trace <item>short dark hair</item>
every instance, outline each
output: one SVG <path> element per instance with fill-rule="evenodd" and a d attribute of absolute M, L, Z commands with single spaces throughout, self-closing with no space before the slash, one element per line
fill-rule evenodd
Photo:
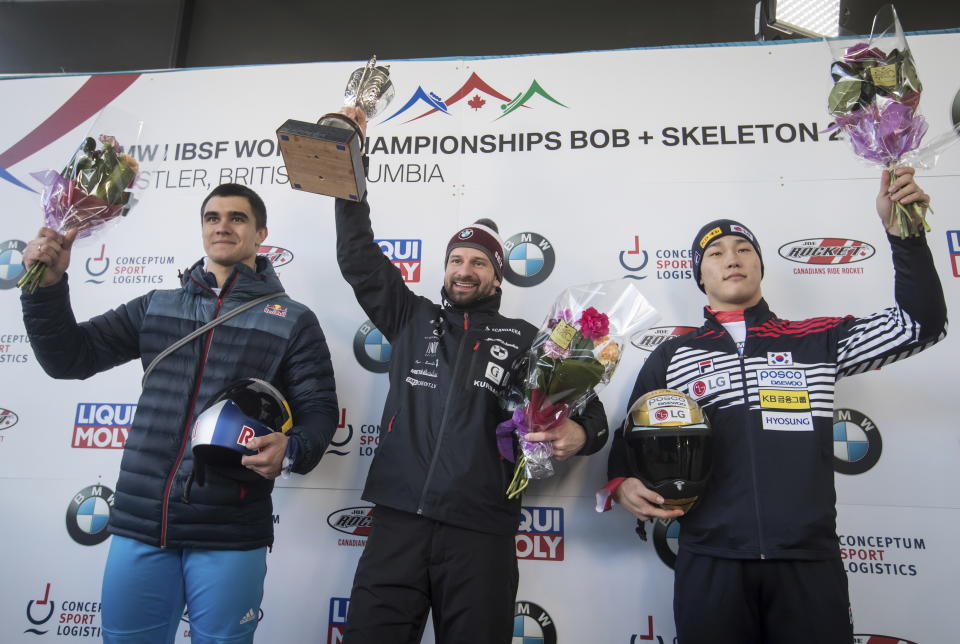
<path fill-rule="evenodd" d="M 227 197 L 234 196 L 245 197 L 248 201 L 252 210 L 256 223 L 256 229 L 259 230 L 267 227 L 267 216 L 265 204 L 261 198 L 255 191 L 244 185 L 233 183 L 225 183 L 217 186 L 210 192 L 201 204 L 201 216 L 203 215 L 206 205 L 211 198 L 216 197 Z"/>

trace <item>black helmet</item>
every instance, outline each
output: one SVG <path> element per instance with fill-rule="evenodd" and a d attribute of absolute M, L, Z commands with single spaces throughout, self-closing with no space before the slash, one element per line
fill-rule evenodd
<path fill-rule="evenodd" d="M 650 392 L 635 401 L 629 411 L 622 430 L 627 444 L 628 462 L 634 476 L 641 480 L 645 486 L 664 498 L 663 507 L 668 510 L 677 509 L 688 511 L 695 503 L 704 490 L 712 468 L 712 431 L 707 418 L 694 400 L 680 391 L 669 389 L 659 389 Z"/>
<path fill-rule="evenodd" d="M 254 378 L 246 378 L 232 383 L 211 398 L 205 405 L 196 419 L 191 436 L 196 483 L 203 485 L 204 465 L 214 466 L 232 478 L 254 478 L 259 476 L 252 472 L 248 475 L 240 466 L 242 456 L 256 453 L 244 447 L 252 437 L 267 435 L 276 431 L 286 432 L 294 425 L 289 405 L 280 392 L 268 382 Z"/>

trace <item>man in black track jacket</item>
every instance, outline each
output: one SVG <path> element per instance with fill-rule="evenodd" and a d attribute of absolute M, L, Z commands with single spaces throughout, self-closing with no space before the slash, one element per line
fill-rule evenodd
<path fill-rule="evenodd" d="M 757 239 L 747 227 L 728 219 L 711 222 L 702 228 L 692 243 L 694 278 L 709 300 L 704 327 L 658 346 L 642 368 L 630 399 L 630 404 L 646 392 L 663 387 L 681 390 L 699 402 L 714 428 L 714 469 L 707 489 L 689 515 L 682 517 L 679 551 L 675 567 L 675 616 L 680 644 L 852 642 L 852 630 L 845 572 L 841 562 L 836 531 L 832 455 L 834 386 L 839 378 L 879 368 L 927 348 L 945 337 L 946 308 L 942 289 L 924 236 L 903 238 L 889 217 L 893 201 L 927 204 L 928 198 L 914 181 L 913 169 L 902 167 L 892 184 L 884 171 L 876 207 L 887 228 L 895 272 L 895 306 L 866 317 L 824 317 L 798 321 L 779 320 L 770 310 L 760 292 L 763 264 Z M 658 507 L 664 501 L 632 475 L 626 456 L 627 447 L 620 428 L 616 433 L 609 458 L 607 491 L 639 520 L 678 518 L 683 512 Z"/>
<path fill-rule="evenodd" d="M 518 573 L 514 539 L 520 516 L 520 499 L 507 500 L 505 494 L 515 466 L 499 457 L 495 433 L 496 424 L 510 417 L 501 400 L 512 364 L 528 350 L 537 329 L 524 320 L 507 318 L 499 313 L 504 248 L 494 226 L 487 219 L 461 229 L 449 240 L 440 305 L 409 291 L 400 274 L 375 243 L 366 199 L 359 203 L 336 200 L 337 252 L 340 268 L 368 317 L 391 343 L 390 388 L 383 410 L 379 445 L 366 481 L 363 499 L 376 504 L 373 527 L 357 569 L 349 607 L 344 644 L 385 644 L 419 642 L 430 607 L 438 644 L 497 644 L 511 641 Z M 552 441 L 557 459 L 599 451 L 607 439 L 606 416 L 597 398 L 578 416 L 555 429 L 527 438 Z"/>
<path fill-rule="evenodd" d="M 62 236 L 45 227 L 25 251 L 26 264 L 41 260 L 48 265 L 41 287 L 32 295 L 22 294 L 24 322 L 34 351 L 45 372 L 56 378 L 84 379 L 136 358 L 146 367 L 161 351 L 207 322 L 259 297 L 280 294 L 235 316 L 161 360 L 146 380 L 124 451 L 108 528 L 113 535 L 104 578 L 102 612 L 104 641 L 173 642 L 186 601 L 194 641 L 252 642 L 262 593 L 266 551 L 273 541 L 271 490 L 283 462 L 295 472 L 307 473 L 317 464 L 336 429 L 338 410 L 331 359 L 317 317 L 305 306 L 287 297 L 269 262 L 255 253 L 267 234 L 265 205 L 257 194 L 243 185 L 225 184 L 214 189 L 201 206 L 202 238 L 206 256 L 183 275 L 180 289 L 153 291 L 79 325 L 70 306 L 66 272 L 75 231 Z M 259 476 L 239 475 L 228 469 L 206 468 L 205 484 L 190 483 L 193 466 L 189 437 L 195 416 L 213 395 L 241 378 L 258 378 L 272 383 L 289 400 L 294 426 L 287 432 L 255 438 L 245 446 L 260 453 L 244 457 L 243 466 Z"/>

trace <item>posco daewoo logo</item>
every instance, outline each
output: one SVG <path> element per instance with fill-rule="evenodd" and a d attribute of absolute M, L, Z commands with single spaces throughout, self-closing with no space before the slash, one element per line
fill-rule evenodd
<path fill-rule="evenodd" d="M 439 95 L 420 86 L 415 91 L 403 106 L 382 122 L 387 122 L 418 106 L 425 111 L 403 122 L 408 123 L 439 112 L 447 115 L 451 114 L 451 107 L 464 99 L 468 99 L 465 104 L 475 113 L 492 105 L 499 105 L 501 112 L 494 120 L 504 117 L 522 107 L 530 108 L 529 102 L 536 97 L 558 106 L 566 108 L 566 106 L 547 92 L 537 80 L 533 79 L 525 91 L 517 92 L 512 100 L 481 78 L 477 73 L 473 72 L 462 85 L 445 99 L 441 99 Z"/>
<path fill-rule="evenodd" d="M 780 247 L 778 251 L 781 257 L 790 261 L 808 264 L 844 264 L 862 261 L 871 258 L 875 253 L 874 247 L 868 243 L 856 240 L 837 238 L 813 238 L 790 242 Z"/>

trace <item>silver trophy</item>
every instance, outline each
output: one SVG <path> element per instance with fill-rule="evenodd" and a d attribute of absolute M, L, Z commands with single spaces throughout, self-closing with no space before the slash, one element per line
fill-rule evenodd
<path fill-rule="evenodd" d="M 341 113 L 328 113 L 316 123 L 288 120 L 276 131 L 291 185 L 295 189 L 357 201 L 361 200 L 366 192 L 364 169 L 362 162 L 363 132 L 354 120 Z M 353 71 L 348 81 L 344 95 L 344 105 L 361 109 L 369 120 L 382 112 L 394 97 L 394 88 L 389 76 L 389 66 L 377 66 L 375 55 L 364 66 Z"/>

